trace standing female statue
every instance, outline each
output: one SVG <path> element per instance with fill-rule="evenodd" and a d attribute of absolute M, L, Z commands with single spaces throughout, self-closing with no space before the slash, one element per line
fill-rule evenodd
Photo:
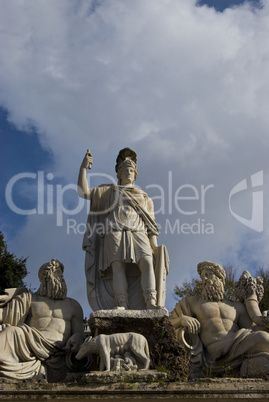
<path fill-rule="evenodd" d="M 87 169 L 91 168 L 93 160 L 90 151 L 88 150 L 81 165 L 78 181 L 78 190 L 79 196 L 91 200 L 91 205 L 86 230 L 83 242 L 83 247 L 86 253 L 85 265 L 88 299 L 93 310 L 108 309 L 116 307 L 126 309 L 151 309 L 164 304 L 165 285 L 161 290 L 161 294 L 157 302 L 156 281 L 154 267 L 154 254 L 156 253 L 159 267 L 157 271 L 163 270 L 167 271 L 168 261 L 166 249 L 162 246 L 157 246 L 158 228 L 154 219 L 153 202 L 144 191 L 135 188 L 135 182 L 138 173 L 136 152 L 129 148 L 124 148 L 118 155 L 115 167 L 119 184 L 107 184 L 89 189 L 86 174 Z M 164 275 L 158 271 L 158 276 L 162 283 Z M 165 262 L 160 269 L 161 260 Z"/>

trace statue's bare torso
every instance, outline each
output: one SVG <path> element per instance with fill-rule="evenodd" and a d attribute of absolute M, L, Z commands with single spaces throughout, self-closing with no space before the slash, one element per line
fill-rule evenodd
<path fill-rule="evenodd" d="M 242 303 L 236 302 L 232 302 L 226 299 L 222 301 L 216 302 L 207 301 L 198 296 L 189 297 L 189 302 L 193 315 L 200 322 L 200 336 L 203 344 L 208 351 L 212 359 L 216 359 L 228 351 L 232 343 L 233 345 L 235 333 L 241 328 L 251 328 L 251 321 L 247 314 L 245 307 Z"/>
<path fill-rule="evenodd" d="M 63 300 L 55 300 L 35 294 L 34 293 L 27 322 L 28 325 L 37 329 L 43 334 L 45 338 L 61 347 L 65 345 L 72 333 L 76 332 L 72 327 L 76 325 L 75 318 L 76 316 L 80 317 L 82 313 L 80 305 L 75 300 L 70 298 L 66 298 Z"/>
<path fill-rule="evenodd" d="M 224 288 L 226 275 L 225 271 L 220 265 L 210 261 L 203 261 L 196 266 L 202 282 L 202 296 L 187 296 L 178 302 L 171 314 L 170 320 L 176 331 L 179 340 L 189 352 L 191 362 L 195 363 L 190 374 L 194 377 L 210 373 L 210 375 L 231 372 L 235 369 L 243 376 L 264 376 L 269 374 L 269 337 L 267 312 L 261 313 L 258 303 L 263 291 L 260 278 L 254 278 L 245 270 L 239 281 L 237 288 L 239 292 L 241 302 L 228 301 L 224 296 Z M 200 354 L 200 365 L 198 358 Z"/>

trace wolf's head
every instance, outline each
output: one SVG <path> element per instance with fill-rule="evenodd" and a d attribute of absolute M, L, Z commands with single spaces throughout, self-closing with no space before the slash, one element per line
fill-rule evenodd
<path fill-rule="evenodd" d="M 80 360 L 96 351 L 96 338 L 92 338 L 90 335 L 81 346 L 76 356 L 76 359 Z"/>

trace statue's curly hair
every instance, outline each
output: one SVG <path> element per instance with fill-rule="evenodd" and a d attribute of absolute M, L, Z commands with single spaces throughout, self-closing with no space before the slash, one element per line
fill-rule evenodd
<path fill-rule="evenodd" d="M 203 270 L 206 269 L 212 270 L 215 275 L 220 279 L 222 280 L 223 284 L 225 284 L 226 273 L 224 269 L 218 264 L 210 261 L 203 261 L 205 262 L 200 262 L 197 266 L 197 270 L 199 275 L 201 276 Z"/>
<path fill-rule="evenodd" d="M 60 261 L 56 259 L 52 259 L 51 261 L 43 264 L 40 268 L 38 272 L 38 275 L 40 282 L 47 277 L 50 271 L 57 266 L 61 266 L 60 267 L 63 273 L 64 271 L 64 266 Z"/>

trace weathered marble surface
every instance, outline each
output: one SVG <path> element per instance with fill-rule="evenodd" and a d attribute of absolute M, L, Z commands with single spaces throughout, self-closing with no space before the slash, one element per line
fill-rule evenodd
<path fill-rule="evenodd" d="M 135 181 L 138 173 L 136 152 L 129 148 L 125 148 L 120 151 L 116 162 L 117 184 L 103 184 L 94 188 L 89 188 L 87 180 L 87 169 L 91 169 L 93 161 L 92 155 L 88 149 L 81 165 L 78 180 L 78 195 L 91 201 L 86 230 L 83 242 L 83 248 L 86 254 L 85 261 L 85 268 L 87 283 L 87 292 L 89 303 L 93 311 L 107 309 L 112 309 L 116 307 L 127 309 L 153 309 L 157 306 L 164 306 L 166 293 L 166 275 L 168 274 L 169 262 L 167 251 L 165 246 L 157 244 L 158 228 L 154 218 L 154 209 L 153 202 L 145 192 L 135 187 Z"/>
<path fill-rule="evenodd" d="M 171 324 L 168 317 L 168 313 L 166 309 L 159 309 L 155 310 L 150 310 L 136 311 L 136 315 L 131 311 L 111 310 L 97 311 L 92 313 L 89 320 L 92 333 L 95 336 L 102 334 L 110 335 L 119 332 L 135 332 L 141 334 L 147 339 L 149 347 L 152 369 L 161 369 L 168 373 L 168 378 L 173 381 L 187 377 L 188 367 L 188 363 L 186 357 L 186 353 L 177 340 L 175 330 Z M 92 370 L 99 370 L 99 362 L 93 358 Z M 154 316 L 150 313 L 154 311 Z"/>
<path fill-rule="evenodd" d="M 111 400 L 116 399 L 125 401 L 131 399 L 144 401 L 155 400 L 208 401 L 208 400 L 217 401 L 239 400 L 265 401 L 269 400 L 269 382 L 259 379 L 235 379 L 231 378 L 213 379 L 200 379 L 196 381 L 172 382 L 168 382 L 164 373 L 151 371 L 130 372 L 116 373 L 108 372 L 76 373 L 68 374 L 67 383 L 59 383 L 49 384 L 45 381 L 35 381 L 37 380 L 19 382 L 14 380 L 4 379 L 0 379 L 0 400 L 28 400 L 53 399 L 77 401 L 84 400 Z"/>
<path fill-rule="evenodd" d="M 117 317 L 128 318 L 133 318 L 150 319 L 168 317 L 169 315 L 168 311 L 165 307 L 157 309 L 151 310 L 120 310 L 116 309 L 110 310 L 99 310 L 90 314 L 90 321 L 91 323 L 93 319 L 98 318 L 109 318 L 113 319 Z"/>
<path fill-rule="evenodd" d="M 99 371 L 115 371 L 148 370 L 150 367 L 150 357 L 148 344 L 146 339 L 143 335 L 132 332 L 127 332 L 123 333 L 117 333 L 109 335 L 101 334 L 93 338 L 89 336 L 81 346 L 76 356 L 78 360 L 90 356 L 94 353 L 99 355 L 100 359 Z"/>
<path fill-rule="evenodd" d="M 187 297 L 178 302 L 170 317 L 171 322 L 176 330 L 178 340 L 189 353 L 190 367 L 190 376 L 195 377 L 221 374 L 251 376 L 257 377 L 269 375 L 269 335 L 264 324 L 269 319 L 262 315 L 258 307 L 258 301 L 254 286 L 251 293 L 247 292 L 243 302 L 232 302 L 224 298 L 225 270 L 218 264 L 208 261 L 198 264 L 198 272 L 203 282 L 203 295 Z"/>
<path fill-rule="evenodd" d="M 252 321 L 258 326 L 264 327 L 269 328 L 269 320 L 268 311 L 261 312 L 259 307 L 259 303 L 264 295 L 263 280 L 261 277 L 253 278 L 248 271 L 244 271 L 241 276 L 237 284 L 237 294 L 241 302 L 245 304 L 248 313 Z"/>
<path fill-rule="evenodd" d="M 53 259 L 49 263 L 43 264 L 39 270 L 40 287 L 35 294 L 25 289 L 7 290 L 6 294 L 0 296 L 0 376 L 19 379 L 29 379 L 35 377 L 43 377 L 50 375 L 64 378 L 66 372 L 72 368 L 72 359 L 69 353 L 76 353 L 85 339 L 83 329 L 83 316 L 82 309 L 78 302 L 66 296 L 67 289 L 63 276 L 64 266 L 57 260 Z"/>

